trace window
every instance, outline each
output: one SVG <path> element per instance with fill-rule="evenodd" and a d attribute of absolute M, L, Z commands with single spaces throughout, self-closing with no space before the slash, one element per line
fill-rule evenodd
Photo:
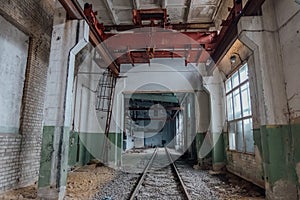
<path fill-rule="evenodd" d="M 246 63 L 225 82 L 226 93 L 227 115 L 228 124 L 229 144 L 229 150 L 235 150 L 241 152 L 254 153 L 254 144 L 252 128 L 252 117 L 250 97 L 250 92 L 248 76 L 248 66 Z"/>

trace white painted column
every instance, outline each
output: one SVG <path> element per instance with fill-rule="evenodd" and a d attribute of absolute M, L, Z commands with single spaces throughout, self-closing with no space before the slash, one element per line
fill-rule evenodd
<path fill-rule="evenodd" d="M 213 76 L 203 77 L 204 86 L 210 94 L 211 116 L 210 125 L 208 129 L 208 132 L 204 140 L 204 145 L 200 149 L 199 153 L 200 157 L 205 157 L 213 148 L 213 166 L 216 171 L 223 167 L 225 163 L 222 157 L 219 152 L 223 151 L 224 146 L 220 146 L 216 145 L 221 136 L 225 122 L 225 93 L 223 80 L 220 72 L 217 67 L 213 72 Z"/>
<path fill-rule="evenodd" d="M 45 105 L 44 124 L 42 154 L 39 179 L 39 186 L 38 197 L 44 199 L 63 199 L 65 194 L 68 162 L 69 140 L 69 135 L 72 119 L 72 107 L 75 62 L 75 58 L 79 51 L 87 45 L 89 32 L 88 26 L 85 21 L 72 20 L 54 25 L 52 38 L 50 58 L 47 83 Z M 57 21 L 64 20 L 60 17 L 55 17 Z M 59 16 L 65 16 L 61 12 Z M 49 158 L 44 159 L 45 155 Z"/>

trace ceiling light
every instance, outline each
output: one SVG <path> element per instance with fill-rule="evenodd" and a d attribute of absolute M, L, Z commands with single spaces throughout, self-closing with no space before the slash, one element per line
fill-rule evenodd
<path fill-rule="evenodd" d="M 234 51 L 230 57 L 230 61 L 232 65 L 233 64 L 236 63 L 237 59 L 237 55 L 238 57 L 240 61 L 240 62 L 244 62 L 243 61 L 240 55 L 241 54 L 239 54 L 235 52 Z"/>
<path fill-rule="evenodd" d="M 230 58 L 230 61 L 233 65 L 236 61 L 236 56 L 234 55 L 233 54 Z"/>

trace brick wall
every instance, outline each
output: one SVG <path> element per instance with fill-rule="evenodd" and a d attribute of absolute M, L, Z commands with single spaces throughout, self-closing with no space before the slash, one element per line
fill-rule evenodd
<path fill-rule="evenodd" d="M 12 189 L 34 183 L 38 178 L 41 144 L 44 101 L 48 66 L 49 59 L 54 7 L 54 0 L 37 1 L 33 0 L 6 0 L 1 2 L 0 15 L 28 35 L 30 39 L 27 68 L 26 69 L 26 77 L 24 85 L 22 105 L 20 132 L 19 134 L 0 134 L 0 193 Z"/>
<path fill-rule="evenodd" d="M 264 187 L 264 184 L 262 167 L 256 160 L 255 155 L 248 154 L 235 152 L 231 151 L 227 151 L 227 164 L 226 166 L 228 170 L 229 171 L 261 187 Z"/>

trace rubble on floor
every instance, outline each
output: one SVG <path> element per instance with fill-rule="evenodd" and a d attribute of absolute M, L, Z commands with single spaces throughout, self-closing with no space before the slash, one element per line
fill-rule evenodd
<path fill-rule="evenodd" d="M 35 184 L 27 187 L 26 187 L 10 191 L 1 195 L 0 196 L 0 200 L 28 200 L 37 199 L 37 185 Z"/>

